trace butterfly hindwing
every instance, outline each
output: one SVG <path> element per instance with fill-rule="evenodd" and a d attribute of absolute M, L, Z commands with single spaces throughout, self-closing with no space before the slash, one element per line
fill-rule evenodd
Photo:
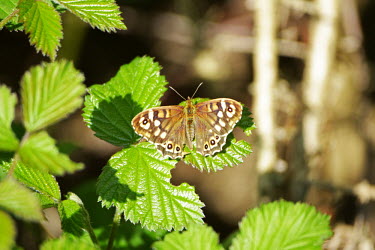
<path fill-rule="evenodd" d="M 212 155 L 217 152 L 220 152 L 225 144 L 227 135 L 232 131 L 236 123 L 240 120 L 242 113 L 242 105 L 238 102 L 234 100 L 226 98 L 221 98 L 199 103 L 196 106 L 195 127 L 196 135 L 195 135 L 197 152 L 205 156 Z"/>

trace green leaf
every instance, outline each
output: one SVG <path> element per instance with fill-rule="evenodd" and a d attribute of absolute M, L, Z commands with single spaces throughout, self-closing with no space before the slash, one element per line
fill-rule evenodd
<path fill-rule="evenodd" d="M 67 155 L 60 153 L 55 145 L 55 140 L 48 135 L 45 131 L 44 131 L 31 135 L 22 145 L 19 150 L 19 154 L 23 163 L 27 166 L 37 169 L 47 171 L 55 175 L 62 175 L 66 173 L 66 172 L 71 173 L 75 171 L 79 170 L 83 168 L 83 164 L 71 161 Z"/>
<path fill-rule="evenodd" d="M 249 117 L 251 116 L 251 113 L 248 108 L 244 106 L 243 109 L 242 116 L 240 120 L 236 125 L 238 127 L 242 128 L 246 135 L 249 136 L 251 135 L 253 129 L 257 128 L 256 127 L 253 121 L 253 118 Z"/>
<path fill-rule="evenodd" d="M 164 160 L 160 152 L 156 151 L 154 145 L 144 142 L 118 152 L 112 156 L 99 178 L 97 186 L 97 191 L 102 205 L 108 208 L 114 206 L 124 213 L 125 219 L 135 223 L 140 222 L 142 226 L 150 230 L 163 229 L 169 230 L 173 229 L 180 230 L 187 226 L 190 223 L 202 223 L 203 214 L 201 208 L 204 204 L 199 199 L 192 186 L 184 183 L 179 186 L 174 186 L 170 184 L 170 180 L 171 176 L 170 171 L 177 162 L 174 160 Z"/>
<path fill-rule="evenodd" d="M 25 14 L 32 8 L 35 1 L 36 0 L 20 0 L 18 5 L 19 11 L 18 16 L 19 14 L 19 19 L 21 19 L 22 20 Z"/>
<path fill-rule="evenodd" d="M 88 23 L 92 26 L 104 31 L 110 32 L 111 31 L 115 31 L 115 29 L 126 29 L 126 27 L 122 21 L 121 13 L 119 10 L 119 8 L 114 0 L 58 0 L 59 3 L 65 7 L 84 21 Z"/>
<path fill-rule="evenodd" d="M 192 249 L 197 250 L 219 250 L 224 249 L 219 243 L 219 238 L 218 233 L 214 232 L 212 228 L 205 225 L 191 225 L 188 230 L 181 233 L 176 231 L 166 235 L 162 242 L 160 241 L 153 244 L 153 248 L 157 250 L 167 250 L 171 249 L 190 250 Z"/>
<path fill-rule="evenodd" d="M 41 207 L 39 202 L 37 198 L 32 191 L 23 186 L 15 180 L 10 178 L 7 178 L 0 182 L 0 207 L 3 208 L 12 213 L 16 216 L 26 220 L 33 221 L 41 221 L 43 218 Z"/>
<path fill-rule="evenodd" d="M 118 146 L 127 147 L 139 138 L 135 133 L 132 127 L 131 122 L 134 116 L 144 109 L 160 105 L 159 99 L 166 90 L 165 86 L 166 82 L 164 76 L 160 76 L 161 67 L 149 57 L 135 58 L 131 63 L 121 67 L 117 74 L 107 83 L 103 85 L 95 85 L 89 88 L 89 95 L 86 95 L 84 112 L 83 116 L 85 121 L 92 130 L 95 131 L 95 135 L 99 138 Z"/>
<path fill-rule="evenodd" d="M 7 17 L 13 12 L 17 5 L 18 1 L 19 0 L 8 0 L 6 1 L 0 1 L 0 20 L 5 18 Z"/>
<path fill-rule="evenodd" d="M 17 102 L 17 98 L 16 95 L 11 93 L 10 89 L 3 85 L 1 85 L 0 88 L 0 132 L 1 130 L 0 137 L 0 150 L 9 151 L 15 151 L 17 148 L 19 143 L 16 137 L 11 128 L 11 124 L 14 118 L 14 112 L 15 106 Z"/>
<path fill-rule="evenodd" d="M 113 249 L 152 249 L 151 246 L 154 242 L 160 239 L 168 232 L 164 230 L 150 231 L 146 230 L 139 225 L 140 224 L 134 225 L 129 222 L 125 222 L 120 224 L 117 231 L 115 241 L 114 239 Z M 95 228 L 95 233 L 98 237 L 100 246 L 102 249 L 106 249 L 110 235 L 111 231 L 109 225 L 104 227 Z"/>
<path fill-rule="evenodd" d="M 2 249 L 12 249 L 12 247 L 15 243 L 16 229 L 15 224 L 11 216 L 0 210 L 0 222 L 1 220 L 0 227 L 0 245 Z"/>
<path fill-rule="evenodd" d="M 256 249 L 321 249 L 325 239 L 331 236 L 332 232 L 329 226 L 330 219 L 328 215 L 317 212 L 315 208 L 306 204 L 300 203 L 295 204 L 291 202 L 281 201 L 265 204 L 260 207 L 249 211 L 240 224 L 240 233 L 234 239 L 230 250 Z"/>
<path fill-rule="evenodd" d="M 216 172 L 216 171 L 221 170 L 226 166 L 232 167 L 239 164 L 243 162 L 242 158 L 252 152 L 251 147 L 247 142 L 242 140 L 238 141 L 234 138 L 232 134 L 230 134 L 227 139 L 227 144 L 224 146 L 222 151 L 217 153 L 213 156 L 204 156 L 194 151 L 188 149 L 189 154 L 185 156 L 184 161 L 188 164 L 190 164 L 201 171 L 208 171 L 208 172 L 212 171 Z"/>
<path fill-rule="evenodd" d="M 75 238 L 64 236 L 57 239 L 50 240 L 46 241 L 42 244 L 40 249 L 43 250 L 65 250 L 70 249 L 89 250 L 99 250 L 99 247 L 96 246 L 89 242 L 85 239 L 81 238 Z"/>
<path fill-rule="evenodd" d="M 54 206 L 61 200 L 60 188 L 54 176 L 51 175 L 46 172 L 31 168 L 25 166 L 22 162 L 17 162 L 13 174 L 16 179 L 23 184 L 31 189 L 36 192 L 41 202 L 43 208 Z M 0 168 L 4 170 L 4 172 L 8 172 L 12 163 L 1 163 Z"/>
<path fill-rule="evenodd" d="M 61 219 L 62 227 L 64 234 L 67 234 L 71 236 L 78 237 L 87 238 L 92 237 L 93 242 L 97 242 L 96 238 L 92 230 L 90 222 L 90 217 L 81 200 L 78 196 L 73 193 L 69 193 L 67 199 L 61 202 L 58 207 L 59 214 Z"/>
<path fill-rule="evenodd" d="M 36 46 L 37 51 L 41 51 L 44 55 L 48 55 L 53 61 L 56 56 L 56 52 L 60 46 L 60 41 L 63 37 L 61 21 L 61 18 L 58 12 L 50 5 L 43 1 L 35 1 L 31 8 L 27 12 L 24 16 L 24 24 L 25 30 L 29 35 L 30 43 Z"/>
<path fill-rule="evenodd" d="M 59 61 L 61 62 L 44 63 L 40 66 L 33 67 L 29 72 L 25 73 L 21 82 L 22 88 L 21 92 L 23 104 L 23 113 L 26 129 L 30 132 L 42 129 L 60 120 L 81 106 L 82 102 L 81 96 L 85 91 L 85 87 L 83 84 L 84 77 L 80 72 L 76 70 L 71 62 L 65 61 Z"/>

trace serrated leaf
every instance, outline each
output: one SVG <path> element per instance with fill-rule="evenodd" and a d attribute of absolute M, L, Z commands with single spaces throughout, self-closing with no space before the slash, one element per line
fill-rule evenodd
<path fill-rule="evenodd" d="M 252 130 L 256 128 L 254 122 L 253 123 L 253 118 L 251 118 L 251 114 L 252 114 L 247 107 L 244 106 L 243 109 L 242 116 L 240 120 L 236 125 L 238 127 L 242 128 L 246 135 L 249 136 L 251 135 L 252 131 Z"/>
<path fill-rule="evenodd" d="M 10 212 L 16 216 L 23 219 L 31 221 L 39 221 L 43 219 L 41 207 L 39 202 L 37 198 L 32 191 L 23 186 L 12 178 L 7 178 L 0 182 L 0 207 Z"/>
<path fill-rule="evenodd" d="M 23 20 L 24 15 L 32 8 L 35 1 L 33 0 L 20 0 L 18 5 L 19 11 L 18 15 L 20 20 Z"/>
<path fill-rule="evenodd" d="M 62 175 L 66 173 L 66 172 L 71 173 L 75 171 L 79 170 L 83 168 L 83 163 L 76 163 L 70 160 L 70 159 L 67 155 L 60 153 L 55 145 L 55 140 L 48 135 L 45 131 L 44 131 L 31 135 L 28 139 L 24 141 L 19 150 L 19 154 L 21 159 L 24 164 L 30 167 L 44 171 L 48 171 L 55 175 Z"/>
<path fill-rule="evenodd" d="M 68 234 L 68 235 L 76 237 L 89 238 L 91 232 L 91 237 L 94 237 L 93 242 L 96 242 L 96 239 L 91 227 L 89 215 L 82 202 L 78 196 L 72 193 L 68 193 L 68 199 L 61 202 L 58 207 L 59 214 L 61 219 L 62 227 L 64 234 Z"/>
<path fill-rule="evenodd" d="M 64 236 L 57 239 L 50 240 L 46 241 L 42 244 L 40 249 L 43 250 L 65 250 L 70 249 L 89 250 L 96 250 L 100 249 L 100 248 L 87 241 L 86 239 L 80 238 L 75 238 Z"/>
<path fill-rule="evenodd" d="M 41 202 L 42 207 L 45 208 L 53 206 L 57 204 L 61 199 L 60 189 L 55 177 L 51 175 L 46 172 L 31 168 L 25 166 L 22 162 L 17 162 L 13 174 L 15 178 L 29 188 L 36 192 Z M 8 172 L 12 163 L 1 163 L 0 168 L 4 170 L 4 172 Z"/>
<path fill-rule="evenodd" d="M 251 145 L 246 142 L 242 140 L 238 141 L 232 136 L 234 135 L 229 135 L 227 139 L 227 144 L 220 153 L 219 152 L 212 156 L 204 156 L 194 151 L 187 149 L 191 154 L 186 155 L 183 160 L 188 164 L 190 164 L 201 171 L 208 171 L 208 172 L 212 171 L 216 172 L 216 171 L 221 170 L 226 166 L 232 167 L 239 164 L 243 162 L 242 158 L 252 152 Z"/>
<path fill-rule="evenodd" d="M 131 63 L 121 67 L 117 74 L 107 83 L 103 85 L 95 85 L 89 88 L 89 95 L 86 95 L 84 112 L 83 116 L 85 121 L 92 130 L 95 131 L 95 135 L 99 138 L 118 146 L 127 147 L 139 138 L 135 133 L 131 125 L 131 121 L 134 116 L 144 109 L 160 105 L 159 99 L 166 90 L 165 86 L 166 82 L 164 76 L 160 76 L 161 67 L 149 57 L 135 58 Z"/>
<path fill-rule="evenodd" d="M 55 59 L 57 50 L 60 46 L 60 41 L 63 37 L 61 21 L 61 18 L 58 12 L 50 5 L 43 1 L 35 1 L 32 6 L 27 12 L 24 16 L 24 26 L 25 30 L 29 35 L 30 43 L 36 46 L 37 51 L 41 51 L 43 55 L 47 55 L 53 60 Z"/>
<path fill-rule="evenodd" d="M 224 249 L 219 243 L 219 236 L 212 228 L 205 225 L 191 225 L 188 230 L 181 233 L 176 231 L 166 235 L 162 241 L 157 242 L 153 244 L 153 249 L 160 250 L 168 250 L 172 249 L 189 250 L 193 249 L 196 250 L 219 250 Z"/>
<path fill-rule="evenodd" d="M 115 31 L 115 29 L 126 29 L 126 27 L 122 21 L 121 13 L 119 10 L 119 8 L 114 0 L 57 0 L 61 4 L 84 21 L 88 23 L 92 26 L 104 31 L 110 32 L 111 31 Z"/>
<path fill-rule="evenodd" d="M 12 249 L 12 247 L 15 243 L 16 229 L 15 224 L 11 216 L 0 210 L 0 222 L 1 220 L 0 227 L 0 245 L 2 249 Z"/>
<path fill-rule="evenodd" d="M 126 220 L 130 220 L 133 223 L 138 223 L 150 230 L 163 229 L 170 230 L 174 229 L 181 230 L 190 223 L 202 223 L 203 214 L 201 208 L 204 204 L 199 199 L 192 186 L 185 183 L 178 186 L 174 186 L 170 184 L 170 180 L 171 176 L 170 171 L 177 162 L 174 160 L 164 160 L 160 152 L 156 151 L 154 145 L 144 142 L 118 152 L 112 156 L 99 178 L 97 186 L 97 191 L 102 205 L 108 208 L 114 206 L 122 212 Z"/>
<path fill-rule="evenodd" d="M 233 244 L 230 248 L 231 250 L 254 249 L 322 249 L 323 241 L 331 236 L 332 232 L 329 226 L 329 216 L 321 213 L 317 212 L 315 208 L 306 204 L 300 203 L 295 204 L 291 202 L 282 201 L 278 201 L 262 205 L 261 207 L 250 210 L 243 219 L 240 224 L 240 233 L 233 239 Z"/>
<path fill-rule="evenodd" d="M 1 85 L 0 88 L 0 145 L 0 150 L 9 151 L 14 151 L 17 149 L 19 142 L 12 130 L 11 126 L 12 120 L 13 122 L 14 116 L 15 106 L 17 102 L 17 98 L 16 95 L 11 93 L 10 89 L 3 85 Z"/>
<path fill-rule="evenodd" d="M 60 120 L 81 106 L 82 102 L 81 96 L 85 91 L 85 87 L 83 84 L 84 77 L 80 72 L 76 70 L 71 62 L 65 61 L 59 61 L 61 62 L 44 63 L 40 66 L 33 67 L 31 70 L 24 75 L 21 84 L 22 89 L 21 93 L 23 101 L 23 113 L 26 129 L 30 132 L 42 129 Z"/>

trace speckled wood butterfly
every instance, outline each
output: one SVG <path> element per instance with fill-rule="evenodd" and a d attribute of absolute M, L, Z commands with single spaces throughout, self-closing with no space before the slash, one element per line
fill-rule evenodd
<path fill-rule="evenodd" d="M 174 159 L 183 157 L 186 153 L 183 149 L 185 145 L 191 149 L 195 146 L 197 152 L 205 156 L 212 155 L 217 152 L 221 151 L 226 142 L 227 135 L 231 132 L 236 124 L 240 119 L 242 115 L 242 105 L 237 101 L 227 98 L 219 98 L 195 104 L 194 105 L 190 97 L 186 101 L 186 106 L 172 105 L 174 106 L 164 106 L 147 109 L 134 117 L 132 121 L 132 125 L 136 133 L 144 138 L 148 141 L 154 143 L 159 151 L 165 156 L 168 156 Z"/>

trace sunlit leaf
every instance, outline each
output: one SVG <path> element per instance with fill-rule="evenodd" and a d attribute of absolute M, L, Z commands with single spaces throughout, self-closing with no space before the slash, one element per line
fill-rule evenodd
<path fill-rule="evenodd" d="M 84 77 L 80 72 L 76 70 L 71 62 L 61 61 L 60 62 L 44 63 L 40 66 L 33 67 L 29 72 L 25 73 L 21 83 L 22 91 L 21 91 L 23 106 L 23 113 L 25 125 L 27 131 L 35 131 L 46 127 L 60 120 L 81 106 L 83 100 L 81 96 L 85 91 L 85 87 L 83 84 Z"/>
<path fill-rule="evenodd" d="M 201 208 L 203 204 L 199 199 L 192 186 L 185 183 L 178 186 L 173 186 L 170 182 L 171 175 L 169 171 L 173 168 L 176 161 L 172 160 L 164 160 L 159 152 L 155 150 L 154 145 L 144 142 L 121 151 L 117 153 L 112 157 L 100 176 L 97 186 L 97 191 L 102 205 L 108 208 L 114 206 L 124 213 L 124 218 L 134 223 L 139 223 L 150 230 L 163 229 L 169 230 L 173 229 L 180 230 L 187 226 L 190 223 L 202 223 L 203 214 Z"/>
<path fill-rule="evenodd" d="M 329 226 L 329 216 L 318 212 L 315 208 L 306 204 L 300 203 L 295 204 L 291 202 L 282 201 L 278 201 L 262 205 L 261 207 L 250 210 L 243 219 L 240 224 L 239 234 L 233 239 L 233 243 L 230 250 L 257 249 L 317 249 L 321 249 L 325 239 L 331 236 L 332 232 Z"/>
<path fill-rule="evenodd" d="M 14 118 L 15 108 L 16 102 L 17 104 L 17 99 L 16 95 L 11 93 L 10 89 L 3 85 L 0 85 L 0 142 L 0 150 L 9 151 L 15 151 L 18 146 L 18 140 L 12 130 L 11 124 Z"/>

